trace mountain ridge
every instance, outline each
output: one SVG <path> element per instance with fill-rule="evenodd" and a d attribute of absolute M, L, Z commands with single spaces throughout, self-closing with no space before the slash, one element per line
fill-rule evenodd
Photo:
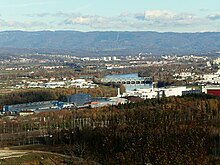
<path fill-rule="evenodd" d="M 0 31 L 0 54 L 2 54 L 2 49 L 6 50 L 10 53 L 11 48 L 15 54 L 17 48 L 20 55 L 24 49 L 23 53 L 27 52 L 40 53 L 68 53 L 74 55 L 128 55 L 137 54 L 141 52 L 154 55 L 173 54 L 181 55 L 182 54 L 195 54 L 214 53 L 220 50 L 220 32 L 204 32 L 188 33 L 166 32 L 142 31 L 93 31 L 85 32 L 65 30 L 59 30 L 55 31 Z"/>

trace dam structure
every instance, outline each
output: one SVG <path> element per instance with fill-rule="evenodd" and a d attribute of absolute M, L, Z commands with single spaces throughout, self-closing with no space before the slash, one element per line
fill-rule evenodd
<path fill-rule="evenodd" d="M 106 78 L 102 78 L 101 81 L 101 82 L 106 83 L 111 83 L 126 84 L 135 84 L 139 85 L 150 84 L 152 83 L 152 79 L 149 77 L 104 77 Z"/>

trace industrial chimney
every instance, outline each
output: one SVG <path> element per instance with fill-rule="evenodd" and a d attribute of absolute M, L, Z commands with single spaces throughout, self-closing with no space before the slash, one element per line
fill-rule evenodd
<path fill-rule="evenodd" d="M 117 97 L 121 97 L 120 90 L 120 88 L 118 88 L 118 92 Z"/>

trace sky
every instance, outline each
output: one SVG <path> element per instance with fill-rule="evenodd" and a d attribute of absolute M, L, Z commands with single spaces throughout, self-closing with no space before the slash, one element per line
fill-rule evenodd
<path fill-rule="evenodd" d="M 31 31 L 52 30 L 65 30 L 88 31 L 147 31 L 170 32 L 195 32 L 220 31 L 220 0 L 0 0 L 0 31 L 17 30 Z"/>

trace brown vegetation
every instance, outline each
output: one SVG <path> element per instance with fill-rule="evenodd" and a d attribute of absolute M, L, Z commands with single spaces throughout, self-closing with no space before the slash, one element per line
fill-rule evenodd
<path fill-rule="evenodd" d="M 214 96 L 202 95 L 195 95 L 193 96 L 175 97 L 147 100 L 141 102 L 103 108 L 66 111 L 41 113 L 37 115 L 23 118 L 19 118 L 15 121 L 5 119 L 0 122 L 1 142 L 2 145 L 13 145 L 39 143 L 46 144 L 48 147 L 56 145 L 60 146 L 58 151 L 62 153 L 83 158 L 85 160 L 93 160 L 102 164 L 145 164 L 149 163 L 154 164 L 205 164 L 218 163 L 219 129 L 219 119 L 220 99 Z"/>

